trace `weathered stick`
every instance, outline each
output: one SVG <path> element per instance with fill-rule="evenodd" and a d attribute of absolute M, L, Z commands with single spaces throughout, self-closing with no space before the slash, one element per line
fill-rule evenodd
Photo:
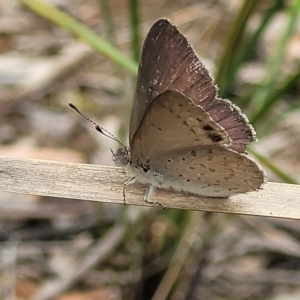
<path fill-rule="evenodd" d="M 26 194 L 68 198 L 123 204 L 123 184 L 127 178 L 122 168 L 83 164 L 51 161 L 0 157 L 0 190 L 8 192 Z M 266 183 L 262 190 L 233 196 L 227 199 L 209 198 L 204 198 L 171 191 L 157 190 L 152 201 L 157 201 L 167 208 L 185 209 L 240 214 L 300 219 L 300 185 L 285 184 L 279 183 Z M 126 203 L 136 205 L 151 205 L 144 203 L 143 198 L 145 191 L 145 186 L 134 184 L 126 188 Z"/>

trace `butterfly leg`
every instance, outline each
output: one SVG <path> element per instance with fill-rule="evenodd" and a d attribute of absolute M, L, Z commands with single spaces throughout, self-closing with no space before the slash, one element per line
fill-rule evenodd
<path fill-rule="evenodd" d="M 126 186 L 131 184 L 135 182 L 136 182 L 136 178 L 134 177 L 129 178 L 125 183 L 124 181 L 123 188 L 123 199 L 124 205 L 126 205 L 126 201 L 125 197 L 126 199 L 125 193 L 126 195 Z"/>
<path fill-rule="evenodd" d="M 149 185 L 146 190 L 144 197 L 144 201 L 149 204 L 155 204 L 159 206 L 164 209 L 165 208 L 161 203 L 157 202 L 155 202 L 151 201 L 151 199 L 155 190 L 155 187 L 153 185 Z"/>

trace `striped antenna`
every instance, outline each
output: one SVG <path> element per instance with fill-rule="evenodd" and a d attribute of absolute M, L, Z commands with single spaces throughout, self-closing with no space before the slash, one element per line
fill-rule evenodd
<path fill-rule="evenodd" d="M 125 145 L 116 137 L 108 131 L 102 127 L 94 121 L 88 117 L 83 114 L 74 104 L 70 103 L 68 105 L 77 112 L 77 113 L 90 122 L 95 125 L 95 129 L 100 133 L 109 138 L 117 142 L 121 145 L 125 147 Z"/>

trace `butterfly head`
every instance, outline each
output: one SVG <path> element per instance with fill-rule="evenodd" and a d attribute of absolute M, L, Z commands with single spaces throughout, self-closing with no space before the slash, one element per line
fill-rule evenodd
<path fill-rule="evenodd" d="M 131 158 L 131 153 L 129 148 L 125 146 L 125 147 L 118 149 L 116 153 L 115 154 L 111 148 L 111 150 L 113 158 L 113 160 L 117 166 L 125 166 L 130 164 Z"/>

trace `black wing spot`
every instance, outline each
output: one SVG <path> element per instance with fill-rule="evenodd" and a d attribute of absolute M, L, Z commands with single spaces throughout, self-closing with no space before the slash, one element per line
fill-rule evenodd
<path fill-rule="evenodd" d="M 204 129 L 202 130 L 209 131 L 213 131 L 214 130 L 213 127 L 207 124 L 205 126 L 204 124 L 202 128 Z"/>
<path fill-rule="evenodd" d="M 211 142 L 219 142 L 223 140 L 222 136 L 216 133 L 209 132 L 207 136 L 213 141 Z"/>
<path fill-rule="evenodd" d="M 149 166 L 144 166 L 143 164 L 142 168 L 145 173 L 146 173 L 150 170 Z"/>
<path fill-rule="evenodd" d="M 150 169 L 150 160 L 146 160 L 140 164 L 140 166 L 146 174 Z"/>
<path fill-rule="evenodd" d="M 197 154 L 195 150 L 192 150 L 191 153 L 192 156 L 195 157 L 197 156 Z"/>
<path fill-rule="evenodd" d="M 189 169 L 194 170 L 195 170 L 195 167 L 194 166 L 190 166 Z"/>

